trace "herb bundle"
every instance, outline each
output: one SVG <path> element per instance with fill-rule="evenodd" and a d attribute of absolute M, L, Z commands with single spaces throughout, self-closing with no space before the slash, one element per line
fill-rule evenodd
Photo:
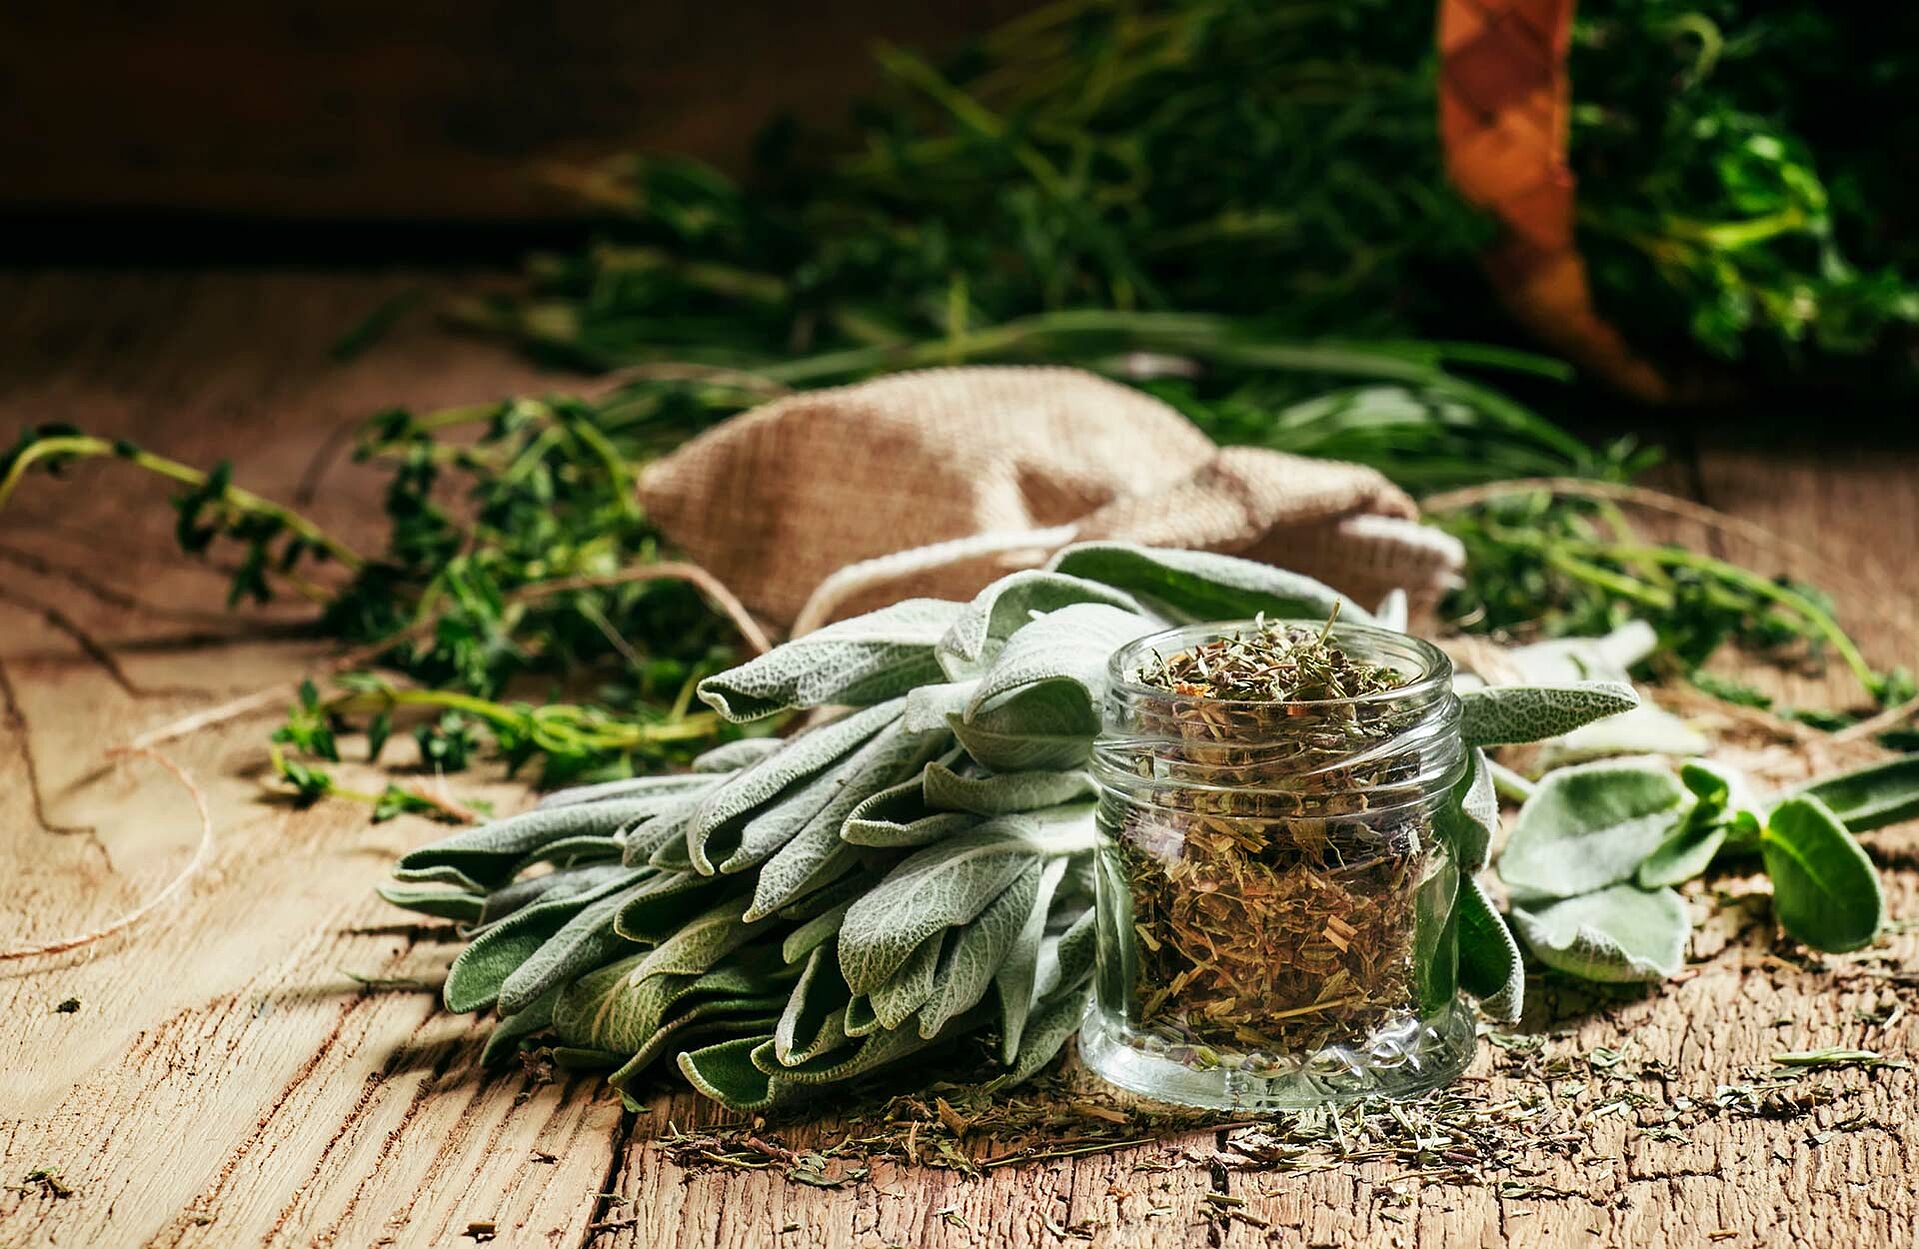
<path fill-rule="evenodd" d="M 1096 934 L 1089 888 L 1096 838 L 1088 763 L 1099 730 L 1110 654 L 1141 635 L 1218 612 L 1369 619 L 1364 611 L 1316 582 L 1260 564 L 1207 554 L 1092 543 L 1066 549 L 1044 570 L 1011 574 L 966 604 L 916 599 L 823 629 L 700 683 L 700 698 L 728 720 L 749 721 L 829 705 L 854 709 L 789 739 L 755 738 L 718 747 L 686 775 L 634 779 L 555 794 L 533 811 L 459 834 L 403 857 L 386 895 L 397 904 L 473 925 L 445 985 L 450 1009 L 500 1011 L 488 1059 L 506 1059 L 523 1043 L 547 1043 L 559 1062 L 608 1069 L 623 1088 L 668 1054 L 692 1085 L 738 1109 L 781 1105 L 979 1032 L 992 1031 L 1007 1083 L 1043 1066 L 1078 1026 L 1088 998 Z M 1535 740 L 1633 705 L 1631 691 L 1607 682 L 1468 693 L 1463 700 L 1468 741 Z M 1517 1000 L 1516 958 L 1498 916 L 1478 910 L 1498 937 L 1461 946 L 1474 981 Z M 1491 837 L 1463 816 L 1447 816 L 1445 836 L 1465 838 L 1455 857 L 1477 869 Z M 1448 797 L 1447 811 L 1481 792 L 1462 782 Z M 1484 896 L 1462 885 L 1457 906 Z"/>

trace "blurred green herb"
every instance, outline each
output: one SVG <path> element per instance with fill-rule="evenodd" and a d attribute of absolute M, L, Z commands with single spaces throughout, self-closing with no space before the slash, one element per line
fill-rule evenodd
<path fill-rule="evenodd" d="M 1803 372 L 1823 356 L 1884 356 L 1904 373 L 1919 313 L 1919 250 L 1912 242 L 1914 195 L 1884 156 L 1899 149 L 1896 133 L 1914 138 L 1910 100 L 1919 82 L 1919 22 L 1905 12 L 1751 0 L 1610 0 L 1579 6 L 1569 69 L 1575 86 L 1571 155 L 1580 183 L 1580 239 L 1600 305 L 1637 339 L 1668 350 L 1692 346 L 1718 357 Z"/>
<path fill-rule="evenodd" d="M 1757 692 L 1700 672 L 1700 666 L 1728 641 L 1780 663 L 1816 664 L 1835 656 L 1875 704 L 1896 703 L 1912 696 L 1912 678 L 1906 670 L 1876 671 L 1835 618 L 1832 600 L 1818 588 L 1788 579 L 1768 577 L 1705 553 L 1649 540 L 1638 533 L 1622 509 L 1605 499 L 1569 497 L 1541 489 L 1520 490 L 1429 517 L 1433 523 L 1462 540 L 1471 574 L 1448 598 L 1442 610 L 1462 629 L 1526 639 L 1602 635 L 1632 619 L 1644 620 L 1657 630 L 1660 645 L 1648 662 L 1664 675 L 1690 678 L 1706 693 L 1746 705 L 1763 705 Z"/>

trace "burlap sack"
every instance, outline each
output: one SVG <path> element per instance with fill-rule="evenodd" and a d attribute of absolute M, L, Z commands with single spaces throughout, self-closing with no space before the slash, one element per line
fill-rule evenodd
<path fill-rule="evenodd" d="M 640 485 L 644 505 L 669 538 L 720 579 L 755 613 L 797 632 L 913 594 L 962 599 L 1010 569 L 1032 566 L 1071 540 L 1118 539 L 1248 556 L 1320 578 L 1369 605 L 1397 586 L 1406 589 L 1416 612 L 1430 607 L 1463 562 L 1457 542 L 1417 523 L 1412 500 L 1374 470 L 1250 448 L 1218 448 L 1182 415 L 1152 396 L 1079 370 L 1043 367 L 968 367 L 915 372 L 779 399 L 723 423 L 650 466 Z"/>

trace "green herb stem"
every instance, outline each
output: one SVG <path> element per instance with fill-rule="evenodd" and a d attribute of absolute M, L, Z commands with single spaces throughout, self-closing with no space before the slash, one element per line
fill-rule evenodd
<path fill-rule="evenodd" d="M 0 510 L 4 510 L 20 480 L 36 462 L 61 457 L 116 457 L 157 475 L 191 487 L 205 486 L 209 474 L 183 463 L 119 442 L 86 435 L 63 435 L 39 439 L 20 450 L 0 482 Z M 322 549 L 349 569 L 359 569 L 365 561 L 354 550 L 299 513 L 238 486 L 226 485 L 221 501 L 241 511 L 274 519 L 311 545 Z"/>

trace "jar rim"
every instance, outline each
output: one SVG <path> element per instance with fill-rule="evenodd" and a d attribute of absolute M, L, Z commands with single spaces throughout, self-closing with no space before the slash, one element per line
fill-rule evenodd
<path fill-rule="evenodd" d="M 1252 700 L 1215 698 L 1178 693 L 1134 679 L 1142 655 L 1164 649 L 1184 649 L 1201 642 L 1225 636 L 1231 631 L 1279 624 L 1318 629 L 1326 627 L 1326 621 L 1300 617 L 1260 617 L 1180 625 L 1146 635 L 1123 645 L 1107 659 L 1108 691 L 1189 704 L 1230 707 L 1271 707 L 1277 705 L 1324 707 L 1371 705 L 1420 697 L 1450 688 L 1454 673 L 1451 657 L 1430 642 L 1405 633 L 1369 624 L 1336 621 L 1331 627 L 1332 637 L 1344 644 L 1347 639 L 1364 643 L 1362 654 L 1371 659 L 1377 647 L 1396 652 L 1419 666 L 1416 674 L 1405 685 L 1333 699 Z"/>

